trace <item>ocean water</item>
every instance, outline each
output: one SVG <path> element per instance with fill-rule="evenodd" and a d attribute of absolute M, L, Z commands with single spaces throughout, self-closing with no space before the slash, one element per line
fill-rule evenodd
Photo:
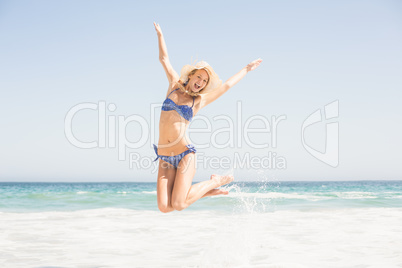
<path fill-rule="evenodd" d="M 310 267 L 402 267 L 402 181 L 308 182 L 291 182 L 263 181 L 259 182 L 236 182 L 224 187 L 230 191 L 230 195 L 203 198 L 184 211 L 165 214 L 158 211 L 156 201 L 156 183 L 0 183 L 0 267 Z"/>

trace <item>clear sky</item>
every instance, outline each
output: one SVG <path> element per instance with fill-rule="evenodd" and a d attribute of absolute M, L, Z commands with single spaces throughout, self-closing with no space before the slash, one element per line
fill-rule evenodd
<path fill-rule="evenodd" d="M 157 134 L 153 135 L 158 124 L 160 108 L 152 108 L 163 101 L 168 84 L 158 58 L 157 38 L 152 21 L 160 23 L 164 33 L 173 67 L 179 72 L 182 66 L 197 60 L 207 60 L 224 81 L 254 59 L 260 58 L 264 60 L 260 67 L 248 75 L 220 99 L 200 111 L 190 126 L 193 130 L 206 127 L 205 118 L 211 123 L 211 133 L 190 133 L 191 139 L 198 149 L 198 158 L 216 157 L 233 159 L 229 165 L 215 169 L 211 166 L 199 167 L 195 180 L 206 180 L 211 173 L 234 173 L 237 180 L 327 180 L 402 179 L 401 151 L 402 147 L 402 2 L 397 0 L 359 1 L 93 1 L 4 1 L 0 2 L 0 125 L 0 181 L 156 181 L 156 174 L 146 166 L 155 156 L 151 143 L 157 143 Z M 78 148 L 70 143 L 65 134 L 65 119 L 71 108 L 83 103 L 91 103 L 97 110 L 79 110 L 72 119 L 72 132 L 79 141 L 98 141 L 98 121 L 102 103 L 114 105 L 116 109 L 106 110 L 105 125 L 108 129 L 121 119 L 136 118 L 123 129 L 116 129 L 121 144 L 124 136 L 133 143 L 145 139 L 144 145 L 139 148 L 123 150 L 127 160 L 119 160 L 119 150 L 108 141 L 103 148 Z M 335 101 L 339 103 L 339 117 L 311 125 L 304 132 L 306 145 L 321 152 L 325 151 L 326 123 L 331 122 L 339 125 L 339 162 L 335 168 L 313 157 L 302 144 L 302 123 L 315 111 Z M 270 143 L 268 148 L 252 148 L 236 130 L 244 130 L 247 119 L 258 115 L 272 123 L 272 117 L 287 116 L 277 124 L 275 149 L 272 144 L 273 133 L 251 133 L 250 138 L 256 144 Z M 261 159 L 271 153 L 286 163 L 285 167 L 244 168 L 234 165 L 235 156 Z M 223 131 L 230 123 L 214 116 L 230 117 L 234 123 L 234 146 L 223 148 L 200 145 L 215 142 L 222 144 L 230 139 L 230 133 Z M 130 168 L 129 156 L 135 158 L 144 160 L 140 168 Z M 264 128 L 263 121 L 257 119 L 250 126 Z M 242 119 L 237 118 L 240 105 Z"/>

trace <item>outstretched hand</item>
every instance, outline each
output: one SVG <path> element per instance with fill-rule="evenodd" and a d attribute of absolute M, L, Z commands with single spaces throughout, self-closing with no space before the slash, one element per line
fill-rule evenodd
<path fill-rule="evenodd" d="M 255 69 L 259 66 L 262 61 L 262 59 L 258 59 L 256 60 L 255 60 L 250 63 L 246 66 L 247 70 L 247 72 L 251 71 Z"/>
<path fill-rule="evenodd" d="M 160 26 L 158 26 L 160 25 L 154 22 L 154 26 L 156 31 L 158 35 L 162 35 L 162 31 Z"/>

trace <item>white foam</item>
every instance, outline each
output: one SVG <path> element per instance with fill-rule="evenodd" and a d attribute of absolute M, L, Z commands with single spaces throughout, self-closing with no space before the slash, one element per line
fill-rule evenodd
<path fill-rule="evenodd" d="M 376 193 L 368 192 L 348 191 L 350 192 L 334 192 L 337 196 L 343 199 L 356 199 L 377 198 Z"/>
<path fill-rule="evenodd" d="M 204 267 L 396 267 L 402 264 L 402 208 L 376 208 L 309 211 L 279 211 L 271 213 L 237 214 L 224 213 L 216 211 L 200 211 L 188 210 L 166 214 L 155 211 L 138 211 L 125 209 L 106 208 L 71 212 L 13 213 L 1 212 L 0 227 L 0 262 L 2 267 Z"/>
<path fill-rule="evenodd" d="M 231 196 L 236 197 L 252 197 L 259 198 L 278 199 L 317 199 L 317 196 L 308 195 L 304 195 L 295 193 L 288 193 L 290 194 L 284 193 L 273 192 L 265 193 L 253 193 L 237 192 L 239 193 L 233 192 L 235 193 L 230 193 Z"/>
<path fill-rule="evenodd" d="M 157 193 L 157 191 L 142 191 L 142 193 L 149 194 L 151 194 L 156 195 Z"/>
<path fill-rule="evenodd" d="M 271 192 L 265 193 L 257 193 L 235 192 L 231 192 L 230 195 L 234 197 L 244 197 L 249 198 L 251 197 L 256 198 L 279 199 L 301 199 L 314 201 L 323 200 L 327 200 L 336 198 L 347 199 L 360 199 L 373 198 L 377 198 L 376 194 L 371 192 L 327 192 L 310 194 L 288 193 Z"/>

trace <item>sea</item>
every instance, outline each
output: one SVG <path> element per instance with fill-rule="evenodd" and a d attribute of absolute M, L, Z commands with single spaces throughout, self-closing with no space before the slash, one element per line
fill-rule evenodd
<path fill-rule="evenodd" d="M 79 267 L 300 267 L 402 267 L 402 181 L 331 181 L 297 182 L 264 180 L 253 182 L 234 182 L 224 187 L 229 191 L 229 195 L 202 198 L 185 210 L 162 214 L 157 208 L 156 183 L 137 182 L 103 183 L 0 183 L 0 267 L 31 267 L 52 268 Z"/>

